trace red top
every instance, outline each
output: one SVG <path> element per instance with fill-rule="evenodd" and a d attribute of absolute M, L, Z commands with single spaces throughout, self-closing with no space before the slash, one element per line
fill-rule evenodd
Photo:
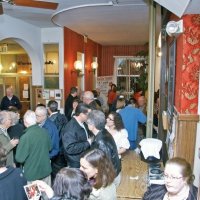
<path fill-rule="evenodd" d="M 108 104 L 112 104 L 114 100 L 115 100 L 117 96 L 116 92 L 112 91 L 111 90 L 108 94 L 108 98 L 107 102 Z"/>

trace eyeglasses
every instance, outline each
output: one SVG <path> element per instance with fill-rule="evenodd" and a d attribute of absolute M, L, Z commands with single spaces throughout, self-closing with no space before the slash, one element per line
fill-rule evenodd
<path fill-rule="evenodd" d="M 174 180 L 178 180 L 184 177 L 180 176 L 182 177 L 169 176 L 169 175 L 164 173 L 164 178 L 167 179 Z"/>
<path fill-rule="evenodd" d="M 106 118 L 110 120 L 110 121 L 114 121 L 114 119 L 112 119 L 109 117 Z"/>

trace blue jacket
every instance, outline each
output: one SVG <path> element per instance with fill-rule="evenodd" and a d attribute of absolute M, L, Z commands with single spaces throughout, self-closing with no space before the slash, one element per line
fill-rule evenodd
<path fill-rule="evenodd" d="M 120 110 L 119 113 L 121 115 L 124 125 L 128 132 L 128 139 L 131 141 L 136 141 L 137 137 L 138 126 L 138 122 L 143 123 L 147 122 L 146 121 L 146 117 L 142 111 L 140 109 L 132 107 L 133 106 L 126 106 L 126 107 Z"/>
<path fill-rule="evenodd" d="M 51 144 L 52 148 L 49 154 L 50 155 L 50 159 L 51 158 L 55 156 L 59 153 L 59 135 L 58 130 L 55 124 L 51 120 L 47 118 L 43 126 L 41 127 L 45 129 L 46 129 L 49 135 L 51 140 Z"/>

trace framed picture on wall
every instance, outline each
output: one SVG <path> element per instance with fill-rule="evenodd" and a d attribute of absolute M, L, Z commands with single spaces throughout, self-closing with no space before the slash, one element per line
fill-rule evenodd
<path fill-rule="evenodd" d="M 170 119 L 170 124 L 173 117 L 174 107 L 174 99 L 175 83 L 175 74 L 176 58 L 176 40 L 174 40 L 170 43 L 169 50 L 169 60 L 168 77 L 168 107 L 168 111 L 171 121 Z"/>

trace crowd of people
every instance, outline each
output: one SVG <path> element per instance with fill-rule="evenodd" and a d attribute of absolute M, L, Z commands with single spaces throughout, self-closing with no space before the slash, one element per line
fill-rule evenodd
<path fill-rule="evenodd" d="M 126 100 L 122 94 L 114 94 L 116 91 L 116 85 L 111 85 L 111 89 L 108 93 L 108 105 L 109 111 L 105 112 L 102 107 L 103 101 L 97 90 L 84 92 L 80 96 L 77 87 L 71 87 L 70 93 L 65 102 L 65 107 L 64 114 L 61 114 L 58 109 L 58 103 L 54 100 L 50 100 L 47 105 L 38 104 L 34 110 L 27 110 L 22 119 L 19 114 L 21 108 L 21 104 L 19 100 L 13 93 L 12 87 L 6 90 L 7 94 L 2 100 L 1 104 L 0 119 L 0 199 L 13 200 L 11 199 L 24 200 L 28 199 L 22 186 L 29 184 L 36 183 L 41 191 L 41 199 L 52 200 L 113 200 L 117 199 L 116 190 L 119 185 L 121 180 L 121 156 L 129 149 L 134 149 L 138 146 L 138 141 L 145 137 L 144 130 L 138 134 L 139 130 L 145 126 L 146 120 L 145 101 L 143 96 L 137 95 L 133 98 Z M 197 192 L 196 188 L 192 184 L 193 178 L 190 165 L 184 159 L 178 158 L 174 158 L 167 162 L 165 170 L 165 186 L 158 188 L 152 185 L 145 194 L 143 200 L 151 199 L 172 200 L 181 197 L 181 199 L 194 199 Z M 155 196 L 155 190 L 159 198 Z"/>

